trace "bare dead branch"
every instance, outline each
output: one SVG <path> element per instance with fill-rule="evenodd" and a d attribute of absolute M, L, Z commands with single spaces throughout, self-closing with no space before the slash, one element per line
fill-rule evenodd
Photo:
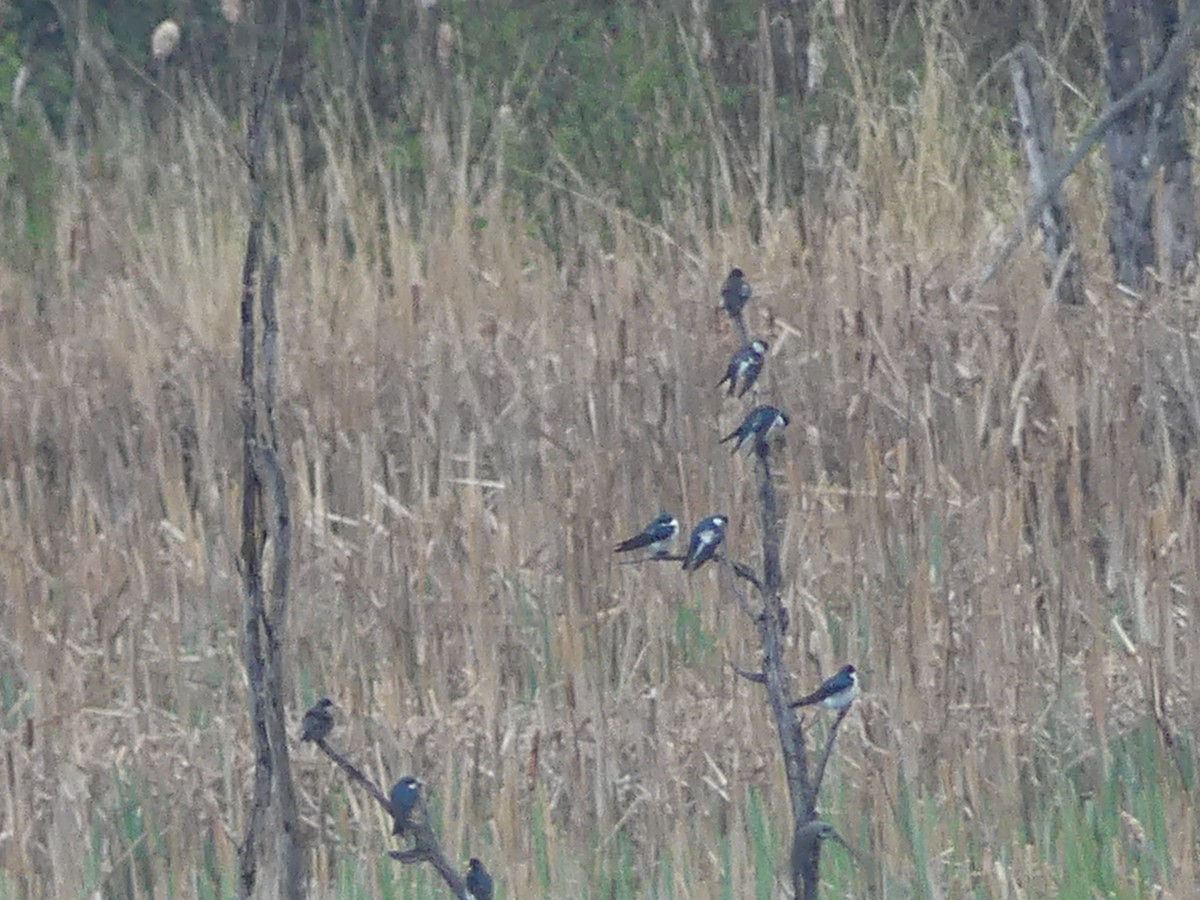
<path fill-rule="evenodd" d="M 1054 167 L 1057 156 L 1055 149 L 1055 110 L 1046 92 L 1044 70 L 1032 46 L 1024 41 L 1008 58 L 1023 138 L 1031 188 L 1035 195 L 1041 191 L 1047 175 Z M 1065 254 L 1071 256 L 1071 263 L 1057 283 L 1056 297 L 1060 302 L 1080 306 L 1084 301 L 1081 269 L 1077 255 L 1073 254 L 1073 226 L 1065 200 L 1060 193 L 1053 193 L 1038 217 L 1043 236 L 1043 251 L 1046 258 L 1046 273 L 1048 280 Z"/>
<path fill-rule="evenodd" d="M 443 853 L 432 831 L 426 823 L 416 827 L 415 844 L 413 849 L 402 851 L 389 851 L 388 856 L 405 865 L 428 863 L 433 866 L 459 900 L 470 900 L 465 883 L 455 868 Z"/>
<path fill-rule="evenodd" d="M 424 797 L 419 800 L 422 813 L 420 820 L 413 828 L 413 848 L 401 851 L 389 851 L 388 856 L 405 865 L 428 863 L 432 865 L 455 895 L 462 900 L 469 900 L 465 883 L 443 852 L 429 823 Z M 395 815 L 390 801 L 381 788 L 356 766 L 330 746 L 324 737 L 315 741 L 318 747 L 347 774 L 351 781 L 357 784 L 369 793 L 391 818 Z"/>
<path fill-rule="evenodd" d="M 755 672 L 743 669 L 730 661 L 730 667 L 736 674 L 745 679 L 755 683 L 765 685 L 766 683 L 766 676 L 761 671 Z"/>
<path fill-rule="evenodd" d="M 838 730 L 841 724 L 848 714 L 853 704 L 850 704 L 840 709 L 838 714 L 831 726 L 822 754 L 818 760 L 815 775 L 811 782 L 812 800 L 814 807 L 822 785 L 827 764 L 832 752 Z"/>
<path fill-rule="evenodd" d="M 757 590 L 762 592 L 764 588 L 763 582 L 754 572 L 750 567 L 742 563 L 732 560 L 728 561 L 735 575 L 740 578 L 747 581 Z"/>
<path fill-rule="evenodd" d="M 626 559 L 618 561 L 620 565 L 640 565 L 645 563 L 662 562 L 672 562 L 681 563 L 687 558 L 685 555 L 669 554 L 664 554 L 632 559 Z"/>
<path fill-rule="evenodd" d="M 1178 29 L 1157 67 L 1123 96 L 1110 104 L 1057 169 L 1047 176 L 1044 184 L 1027 206 L 1020 220 L 1015 224 L 1001 249 L 984 269 L 974 289 L 975 294 L 990 282 L 1016 251 L 1048 202 L 1055 196 L 1068 176 L 1072 173 L 1117 120 L 1137 103 L 1149 96 L 1165 96 L 1173 87 L 1187 61 L 1187 55 L 1195 38 L 1200 19 L 1200 0 L 1189 0 Z"/>
<path fill-rule="evenodd" d="M 274 282 L 277 265 L 273 264 L 260 283 L 266 214 L 265 153 L 283 41 L 279 42 L 256 78 L 247 137 L 246 163 L 251 197 L 251 212 L 241 278 L 240 321 L 241 361 L 240 373 L 243 471 L 240 566 L 243 592 L 243 662 L 247 671 L 248 703 L 255 748 L 255 771 L 251 807 L 239 855 L 239 896 L 250 897 L 255 893 L 260 855 L 266 848 L 268 814 L 274 785 L 278 792 L 280 827 L 273 852 L 283 853 L 283 882 L 275 888 L 300 899 L 306 894 L 298 839 L 299 821 L 288 753 L 283 696 L 283 636 L 287 607 L 290 530 L 285 480 L 274 456 L 274 446 L 260 443 L 260 413 L 255 368 L 260 352 L 267 358 L 265 400 L 273 394 L 275 358 Z M 277 549 L 271 588 L 271 609 L 267 606 L 263 581 L 263 535 L 274 537 Z M 256 298 L 270 303 L 272 329 L 260 350 L 256 340 Z M 273 403 L 260 412 L 273 436 Z M 286 14 L 281 7 L 277 30 L 283 35 Z M 264 477 L 273 482 L 270 496 L 263 494 Z M 263 509 L 270 504 L 271 516 Z"/>
<path fill-rule="evenodd" d="M 382 806 L 390 817 L 392 814 L 392 808 L 389 800 L 382 790 L 359 769 L 330 746 L 325 738 L 316 741 L 317 746 L 335 763 L 347 774 L 350 779 L 365 790 Z"/>
<path fill-rule="evenodd" d="M 757 590 L 762 591 L 763 585 L 761 580 L 748 565 L 731 559 L 721 554 L 714 554 L 712 559 L 719 564 L 723 563 L 729 565 L 733 572 L 737 577 L 747 581 Z M 666 562 L 681 563 L 687 559 L 686 555 L 672 554 L 663 554 L 619 561 L 619 565 L 640 565 L 648 563 L 661 563 Z M 753 618 L 755 614 L 747 612 Z"/>

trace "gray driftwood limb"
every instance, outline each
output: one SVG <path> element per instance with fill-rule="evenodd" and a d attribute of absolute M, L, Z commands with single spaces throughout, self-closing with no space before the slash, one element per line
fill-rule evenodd
<path fill-rule="evenodd" d="M 1107 131 L 1105 141 L 1111 168 L 1111 197 L 1109 207 L 1109 242 L 1118 283 L 1139 291 L 1145 285 L 1145 271 L 1156 263 L 1156 244 L 1154 234 L 1154 197 L 1153 174 L 1157 166 L 1157 131 L 1151 96 L 1142 98 L 1125 110 Z M 1143 40 L 1146 11 L 1142 4 L 1133 0 L 1104 0 L 1106 80 L 1110 98 L 1114 100 L 1130 93 L 1144 72 Z M 1161 101 L 1177 78 L 1173 77 L 1153 99 Z"/>
<path fill-rule="evenodd" d="M 1047 181 L 1044 189 L 1029 202 L 1021 218 L 1015 225 L 1005 242 L 982 272 L 975 288 L 976 292 L 988 284 L 1007 263 L 1020 245 L 1030 227 L 1037 219 L 1044 205 L 1113 125 L 1123 114 L 1142 100 L 1152 95 L 1164 96 L 1176 82 L 1180 72 L 1187 63 L 1187 57 L 1200 26 L 1200 0 L 1188 0 L 1186 11 L 1158 66 L 1126 94 L 1108 105 L 1095 124 L 1079 140 L 1072 151 Z"/>
<path fill-rule="evenodd" d="M 306 895 L 299 841 L 299 823 L 287 745 L 283 697 L 284 673 L 283 644 L 287 606 L 290 527 L 286 481 L 275 454 L 273 393 L 275 378 L 277 323 L 274 314 L 274 293 L 278 262 L 263 264 L 267 227 L 267 133 L 273 117 L 279 57 L 264 40 L 264 60 L 255 79 L 245 155 L 252 204 L 242 273 L 239 318 L 243 473 L 240 565 L 243 595 L 243 630 L 242 655 L 247 677 L 248 700 L 254 749 L 254 773 L 252 800 L 239 853 L 239 897 L 284 895 L 301 899 Z M 276 545 L 270 586 L 264 586 L 264 543 L 269 537 Z M 260 348 L 255 319 L 261 310 L 268 326 Z M 260 373 L 265 379 L 265 387 L 259 391 Z M 277 31 L 282 35 L 284 23 L 280 18 Z M 273 438 L 264 440 L 264 428 Z"/>
<path fill-rule="evenodd" d="M 1163 169 L 1158 237 L 1163 270 L 1174 281 L 1179 281 L 1189 276 L 1198 251 L 1198 233 L 1192 159 L 1186 131 L 1185 99 L 1188 95 L 1189 69 L 1182 67 L 1165 97 L 1157 98 L 1152 113 L 1158 121 L 1158 156 Z M 1153 0 L 1149 4 L 1147 20 L 1151 50 L 1155 66 L 1180 29 L 1177 0 Z"/>
<path fill-rule="evenodd" d="M 1038 215 L 1045 258 L 1045 276 L 1048 284 L 1064 253 L 1068 253 L 1073 241 L 1073 228 L 1064 197 L 1060 191 L 1046 189 L 1057 163 L 1054 138 L 1055 126 L 1055 110 L 1046 93 L 1044 71 L 1036 53 L 1030 44 L 1023 42 L 1010 57 L 1010 68 L 1028 167 L 1031 193 L 1034 197 L 1046 194 L 1049 198 Z M 1078 255 L 1073 255 L 1058 285 L 1057 299 L 1062 303 L 1078 305 L 1085 301 Z"/>

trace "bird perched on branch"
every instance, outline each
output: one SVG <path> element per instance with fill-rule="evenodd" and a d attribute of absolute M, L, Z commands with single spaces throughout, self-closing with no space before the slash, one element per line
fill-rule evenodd
<path fill-rule="evenodd" d="M 420 783 L 415 777 L 407 776 L 396 783 L 391 792 L 391 804 L 394 821 L 393 835 L 403 835 L 413 828 L 412 815 L 420 800 Z"/>
<path fill-rule="evenodd" d="M 334 726 L 334 720 L 330 708 L 333 702 L 329 697 L 322 699 L 305 713 L 302 722 L 301 741 L 320 741 L 329 735 Z"/>
<path fill-rule="evenodd" d="M 651 522 L 638 534 L 616 545 L 615 552 L 626 552 L 645 548 L 655 556 L 660 556 L 666 553 L 679 531 L 679 524 L 676 518 L 670 513 L 662 513 Z"/>
<path fill-rule="evenodd" d="M 765 353 L 769 347 L 768 343 L 760 339 L 755 339 L 734 353 L 730 361 L 725 377 L 718 383 L 717 388 L 729 383 L 728 396 L 734 396 L 740 379 L 741 389 L 737 393 L 738 398 L 742 396 L 753 386 L 761 372 L 765 359 Z"/>
<path fill-rule="evenodd" d="M 734 267 L 721 288 L 722 301 L 720 305 L 732 318 L 740 316 L 743 308 L 752 296 L 752 289 L 749 283 L 744 280 L 744 273 L 740 268 Z"/>
<path fill-rule="evenodd" d="M 470 858 L 465 882 L 467 889 L 475 900 L 492 900 L 494 891 L 493 880 L 481 861 L 477 858 Z"/>
<path fill-rule="evenodd" d="M 692 531 L 687 554 L 682 565 L 683 571 L 694 571 L 713 558 L 725 535 L 725 527 L 728 521 L 727 516 L 718 514 L 702 520 Z"/>
<path fill-rule="evenodd" d="M 828 679 L 815 691 L 789 704 L 793 708 L 819 704 L 831 709 L 843 709 L 849 706 L 858 695 L 859 689 L 857 671 L 853 665 L 846 665 L 833 676 Z"/>
<path fill-rule="evenodd" d="M 756 446 L 765 442 L 772 433 L 789 425 L 789 417 L 780 410 L 772 406 L 763 405 L 753 408 L 736 430 L 720 439 L 721 444 L 736 439 L 732 452 L 736 454 L 750 437 L 756 438 Z"/>

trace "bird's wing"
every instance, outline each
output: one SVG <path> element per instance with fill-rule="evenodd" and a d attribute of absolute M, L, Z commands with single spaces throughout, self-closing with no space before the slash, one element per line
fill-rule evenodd
<path fill-rule="evenodd" d="M 652 535 L 648 529 L 622 542 L 616 546 L 616 551 L 624 551 L 638 549 L 647 546 L 659 539 Z"/>

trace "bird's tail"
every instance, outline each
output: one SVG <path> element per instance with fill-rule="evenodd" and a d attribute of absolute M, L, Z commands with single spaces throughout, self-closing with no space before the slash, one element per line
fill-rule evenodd
<path fill-rule="evenodd" d="M 736 430 L 732 432 L 719 440 L 719 443 L 725 443 L 734 439 L 738 436 L 739 432 L 740 431 Z"/>

